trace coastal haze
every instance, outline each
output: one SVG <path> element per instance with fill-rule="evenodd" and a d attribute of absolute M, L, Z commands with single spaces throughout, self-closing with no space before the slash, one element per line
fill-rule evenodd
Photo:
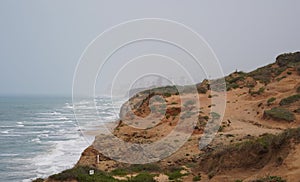
<path fill-rule="evenodd" d="M 73 74 L 80 56 L 88 44 L 97 36 L 105 30 L 115 25 L 132 19 L 153 17 L 174 20 L 189 26 L 202 36 L 209 44 L 218 57 L 225 74 L 229 73 L 237 69 L 245 71 L 253 70 L 259 65 L 264 65 L 271 62 L 279 53 L 296 51 L 299 47 L 300 29 L 299 23 L 295 19 L 300 16 L 299 10 L 300 2 L 296 0 L 282 1 L 233 1 L 191 1 L 187 2 L 175 1 L 153 1 L 149 2 L 131 1 L 122 2 L 116 1 L 90 1 L 86 2 L 78 1 L 16 1 L 5 0 L 0 2 L 0 20 L 1 24 L 0 45 L 1 52 L 0 57 L 0 80 L 1 86 L 0 95 L 71 95 Z M 199 76 L 198 82 L 202 81 L 203 77 Z M 102 83 L 107 87 L 108 83 Z"/>

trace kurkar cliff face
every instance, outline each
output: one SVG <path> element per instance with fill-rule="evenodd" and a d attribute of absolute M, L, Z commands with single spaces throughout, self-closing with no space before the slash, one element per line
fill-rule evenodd
<path fill-rule="evenodd" d="M 80 175 L 75 173 L 61 180 L 73 180 L 78 181 L 104 179 L 103 176 L 112 181 L 133 180 L 138 181 L 139 177 L 145 181 L 230 181 L 254 181 L 258 179 L 262 181 L 300 181 L 300 129 L 297 129 L 300 125 L 300 52 L 279 55 L 274 63 L 257 69 L 249 73 L 235 72 L 225 77 L 227 88 L 227 95 L 225 115 L 221 118 L 219 113 L 211 113 L 209 108 L 218 106 L 211 103 L 211 99 L 219 94 L 211 95 L 210 82 L 206 80 L 197 85 L 201 107 L 199 113 L 189 112 L 189 106 L 181 107 L 181 99 L 174 87 L 157 88 L 141 92 L 132 97 L 126 104 L 130 106 L 138 117 L 146 117 L 152 111 L 160 112 L 162 106 L 159 101 L 155 101 L 150 109 L 149 100 L 156 95 L 160 95 L 165 101 L 166 112 L 160 121 L 150 120 L 156 122 L 154 126 L 146 129 L 140 129 L 134 128 L 120 120 L 113 130 L 115 136 L 127 142 L 138 143 L 150 143 L 156 141 L 169 134 L 174 128 L 180 119 L 187 120 L 193 115 L 197 116 L 193 128 L 193 134 L 183 146 L 170 156 L 152 164 L 132 165 L 118 162 L 107 157 L 97 151 L 94 146 L 87 147 L 73 170 L 82 170 Z M 212 118 L 222 119 L 221 125 L 215 138 L 208 146 L 199 151 L 198 145 L 205 126 Z M 122 112 L 123 118 L 128 118 L 133 122 L 140 122 L 135 117 Z M 67 172 L 52 176 L 48 180 L 60 180 Z M 96 169 L 97 173 L 92 177 L 87 174 L 86 169 Z M 97 136 L 94 143 L 106 141 L 101 136 Z M 182 96 L 188 99 L 192 95 L 187 92 Z M 168 90 L 169 94 L 163 94 L 162 90 Z"/>

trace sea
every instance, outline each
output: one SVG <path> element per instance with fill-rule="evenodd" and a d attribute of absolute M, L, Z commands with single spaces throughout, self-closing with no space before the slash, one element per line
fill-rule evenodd
<path fill-rule="evenodd" d="M 75 165 L 84 149 L 92 143 L 94 137 L 82 133 L 89 130 L 97 126 L 101 126 L 100 122 L 108 122 L 115 121 L 118 117 L 118 113 L 122 103 L 125 101 L 121 98 L 113 101 L 108 97 L 98 97 L 95 99 L 81 99 L 76 101 L 76 107 L 79 107 L 81 118 L 79 122 L 75 117 L 72 99 L 68 97 L 56 97 L 28 96 L 24 97 L 16 96 L 9 96 L 5 97 L 0 97 L 0 182 L 26 182 L 39 177 L 44 178 L 52 174 L 58 173 Z M 97 113 L 93 112 L 96 104 Z"/>

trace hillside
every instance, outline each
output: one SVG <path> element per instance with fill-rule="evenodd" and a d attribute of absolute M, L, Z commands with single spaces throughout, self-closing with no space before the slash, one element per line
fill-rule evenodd
<path fill-rule="evenodd" d="M 152 143 L 161 139 L 171 133 L 179 122 L 180 119 L 188 122 L 192 116 L 196 116 L 191 137 L 187 141 L 182 147 L 170 156 L 157 162 L 146 164 L 128 164 L 115 161 L 98 152 L 95 146 L 104 146 L 106 139 L 104 135 L 97 135 L 93 145 L 87 148 L 74 168 L 59 174 L 50 176 L 46 181 L 152 181 L 285 181 L 297 182 L 300 178 L 300 123 L 300 52 L 279 55 L 275 62 L 248 73 L 240 72 L 235 72 L 225 77 L 227 89 L 226 96 L 226 107 L 224 117 L 220 117 L 220 113 L 212 113 L 210 109 L 219 105 L 211 103 L 213 98 L 220 97 L 223 93 L 211 95 L 210 83 L 218 80 L 206 80 L 196 85 L 201 106 L 199 112 L 191 112 L 193 108 L 186 102 L 194 95 L 189 92 L 189 86 L 156 88 L 138 93 L 123 105 L 120 115 L 122 120 L 117 121 L 116 125 L 112 128 L 113 134 L 124 141 L 139 144 Z M 209 145 L 199 151 L 199 140 L 203 134 L 206 124 L 214 119 L 220 120 L 221 124 L 215 137 Z M 139 118 L 146 118 L 153 111 L 154 115 L 141 123 Z M 130 159 L 138 156 L 121 151 Z M 113 153 L 118 150 L 117 146 L 111 148 L 107 142 L 108 148 Z M 92 176 L 88 175 L 88 169 L 93 169 L 97 172 Z M 147 129 L 137 129 L 131 125 L 145 126 Z M 134 115 L 127 112 L 128 107 L 132 108 Z M 178 94 L 178 89 L 183 90 L 183 94 Z M 161 118 L 160 111 L 166 109 Z M 151 99 L 155 96 L 160 96 L 155 99 Z M 97 154 L 100 158 L 97 163 Z M 163 103 L 158 99 L 164 99 Z M 132 123 L 124 122 L 126 120 Z"/>

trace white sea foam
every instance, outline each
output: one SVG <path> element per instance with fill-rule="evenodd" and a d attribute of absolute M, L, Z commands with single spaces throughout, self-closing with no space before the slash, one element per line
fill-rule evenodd
<path fill-rule="evenodd" d="M 2 153 L 1 155 L 0 153 L 0 157 L 9 157 L 18 156 L 20 154 L 10 154 Z"/>
<path fill-rule="evenodd" d="M 3 134 L 7 134 L 11 132 L 12 130 L 13 132 L 13 129 L 10 129 L 6 130 L 0 132 Z"/>
<path fill-rule="evenodd" d="M 40 138 L 37 137 L 37 138 L 32 139 L 31 142 L 40 143 L 41 143 Z"/>
<path fill-rule="evenodd" d="M 83 139 L 78 136 L 76 137 L 78 138 L 71 140 L 64 141 L 48 142 L 50 148 L 53 148 L 51 150 L 41 154 L 37 156 L 32 159 L 32 163 L 36 168 L 35 172 L 38 174 L 38 177 L 47 177 L 47 176 L 69 168 L 75 165 L 78 160 L 83 149 L 87 147 L 89 145 Z"/>

